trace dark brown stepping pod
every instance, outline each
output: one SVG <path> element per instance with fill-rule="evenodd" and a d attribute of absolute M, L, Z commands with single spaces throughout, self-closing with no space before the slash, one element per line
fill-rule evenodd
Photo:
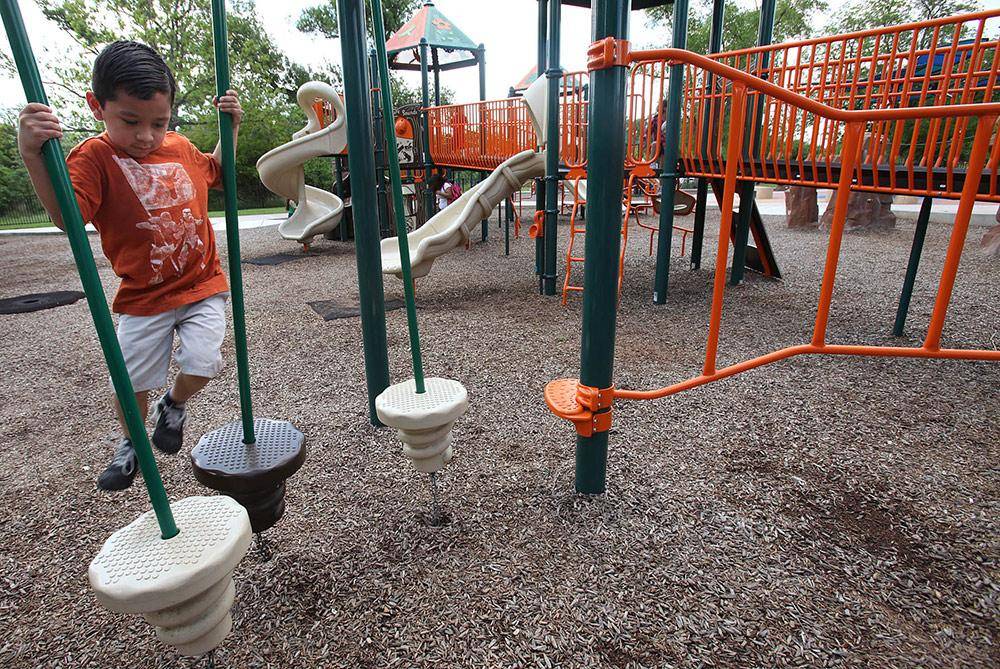
<path fill-rule="evenodd" d="M 305 461 L 304 435 L 287 421 L 257 419 L 254 423 L 256 442 L 250 445 L 243 443 L 242 421 L 235 421 L 204 435 L 191 453 L 192 468 L 196 479 L 205 486 L 232 497 L 247 509 L 253 532 L 258 533 L 270 528 L 283 516 L 285 505 L 285 480 L 294 474 Z"/>

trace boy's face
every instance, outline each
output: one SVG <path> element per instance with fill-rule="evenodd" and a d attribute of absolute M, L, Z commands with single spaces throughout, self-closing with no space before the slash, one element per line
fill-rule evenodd
<path fill-rule="evenodd" d="M 119 90 L 114 100 L 109 100 L 102 106 L 93 93 L 88 91 L 86 95 L 88 104 L 95 118 L 104 122 L 108 136 L 113 144 L 133 158 L 142 159 L 161 146 L 165 136 L 171 115 L 171 104 L 167 94 L 160 92 L 155 93 L 149 100 L 143 100 Z"/>

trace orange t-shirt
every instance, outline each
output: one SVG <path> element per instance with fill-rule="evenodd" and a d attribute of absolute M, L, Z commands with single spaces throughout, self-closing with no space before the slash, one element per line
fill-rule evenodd
<path fill-rule="evenodd" d="M 67 162 L 74 189 L 84 220 L 92 222 L 99 232 L 104 253 L 122 281 L 113 303 L 113 310 L 118 313 L 141 316 L 156 315 L 200 300 L 229 289 L 218 259 L 215 236 L 208 217 L 208 189 L 220 183 L 221 169 L 211 155 L 201 152 L 186 137 L 174 132 L 167 132 L 161 147 L 139 161 L 112 145 L 106 133 L 86 140 L 70 151 Z"/>

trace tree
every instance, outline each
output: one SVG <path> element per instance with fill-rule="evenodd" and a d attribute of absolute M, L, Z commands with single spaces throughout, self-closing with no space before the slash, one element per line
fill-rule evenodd
<path fill-rule="evenodd" d="M 965 0 L 885 0 L 873 3 L 866 0 L 855 0 L 840 9 L 829 24 L 829 31 L 836 33 L 843 33 L 946 17 L 965 12 L 974 11 L 980 8 L 978 2 Z"/>
<path fill-rule="evenodd" d="M 297 29 L 303 32 L 320 35 L 333 39 L 339 38 L 339 26 L 337 14 L 336 0 L 326 0 L 325 4 L 305 9 L 301 14 L 296 24 Z M 385 0 L 382 4 L 382 13 L 386 35 L 390 35 L 401 27 L 406 21 L 422 4 L 422 0 Z M 366 13 L 368 17 L 372 16 L 371 0 L 366 0 Z M 369 37 L 373 37 L 372 27 L 369 21 L 368 30 Z"/>
<path fill-rule="evenodd" d="M 76 41 L 86 58 L 75 54 L 56 64 L 53 97 L 68 126 L 92 134 L 98 128 L 81 101 L 90 86 L 92 60 L 106 44 L 117 39 L 132 39 L 146 43 L 158 51 L 173 71 L 178 85 L 170 127 L 183 131 L 201 149 L 210 151 L 218 140 L 216 114 L 211 102 L 215 93 L 213 37 L 209 2 L 194 0 L 39 0 L 43 13 Z M 288 59 L 271 40 L 255 12 L 252 0 L 230 0 L 227 20 L 232 81 L 246 111 L 237 158 L 238 187 L 241 198 L 258 204 L 265 198 L 254 166 L 262 153 L 290 139 L 291 132 L 300 126 L 301 113 L 294 102 L 298 86 L 312 78 L 339 81 L 339 71 L 312 72 Z"/>
<path fill-rule="evenodd" d="M 773 42 L 778 43 L 792 39 L 809 37 L 812 33 L 811 23 L 828 8 L 825 0 L 778 0 L 775 11 Z M 759 18 L 760 12 L 758 6 L 745 6 L 736 0 L 726 0 L 722 50 L 727 51 L 752 47 L 757 44 Z M 698 0 L 689 15 L 687 49 L 702 54 L 708 53 L 713 4 L 712 0 Z M 655 25 L 663 26 L 666 30 L 672 30 L 672 5 L 648 9 L 647 13 Z"/>

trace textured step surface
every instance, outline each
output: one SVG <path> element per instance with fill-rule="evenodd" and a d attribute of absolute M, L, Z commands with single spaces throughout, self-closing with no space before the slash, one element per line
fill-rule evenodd
<path fill-rule="evenodd" d="M 435 377 L 425 378 L 425 393 L 417 393 L 414 379 L 391 385 L 376 398 L 376 411 L 382 423 L 397 429 L 397 435 L 403 443 L 403 454 L 411 460 L 418 471 L 432 473 L 441 469 L 452 457 L 452 425 L 468 409 L 468 395 L 463 385 L 457 381 Z"/>

